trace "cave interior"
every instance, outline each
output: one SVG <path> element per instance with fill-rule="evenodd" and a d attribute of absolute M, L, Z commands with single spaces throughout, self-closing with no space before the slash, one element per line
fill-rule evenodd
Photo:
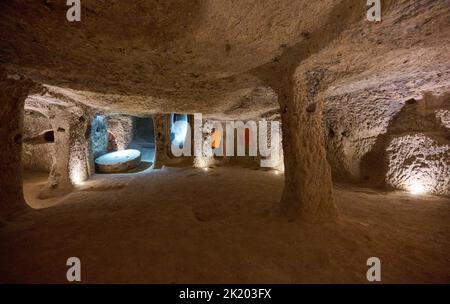
<path fill-rule="evenodd" d="M 366 283 L 366 259 L 375 256 L 384 261 L 383 282 L 404 283 L 450 283 L 450 16 L 450 0 L 383 1 L 381 22 L 371 22 L 366 19 L 366 1 L 351 0 L 327 1 L 247 0 L 243 1 L 183 0 L 83 1 L 81 22 L 67 22 L 65 1 L 0 1 L 0 143 L 0 242 L 9 245 L 0 247 L 0 282 L 65 283 L 65 259 L 77 255 L 85 264 L 84 283 Z M 265 141 L 273 153 L 265 154 Z"/>

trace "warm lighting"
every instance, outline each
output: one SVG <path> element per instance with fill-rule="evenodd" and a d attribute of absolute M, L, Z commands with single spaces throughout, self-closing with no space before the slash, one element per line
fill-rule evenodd
<path fill-rule="evenodd" d="M 413 195 L 420 195 L 432 193 L 436 186 L 436 180 L 434 176 L 427 171 L 422 171 L 417 172 L 417 171 L 410 173 L 402 188 L 409 192 Z"/>
<path fill-rule="evenodd" d="M 82 185 L 83 183 L 84 182 L 82 177 L 80 171 L 76 170 L 76 172 L 72 172 L 71 176 L 71 180 L 74 185 Z"/>
<path fill-rule="evenodd" d="M 70 173 L 70 179 L 73 185 L 82 185 L 84 181 L 88 178 L 88 175 L 86 169 L 83 162 L 82 161 L 77 159 L 77 160 L 72 161 L 73 164 L 71 164 Z"/>
<path fill-rule="evenodd" d="M 411 183 L 408 188 L 411 194 L 415 195 L 419 195 L 424 194 L 427 192 L 427 188 L 422 184 L 421 183 L 416 181 L 416 182 Z"/>
<path fill-rule="evenodd" d="M 185 143 L 186 139 L 189 129 L 189 124 L 187 115 L 179 114 L 172 114 L 171 117 L 171 125 L 170 129 L 172 134 L 174 138 L 173 139 L 172 144 L 177 146 L 182 145 Z"/>
<path fill-rule="evenodd" d="M 210 164 L 207 157 L 196 157 L 194 161 L 194 167 L 201 169 L 203 169 L 203 170 L 208 168 Z"/>
<path fill-rule="evenodd" d="M 208 167 L 203 168 L 204 171 L 207 172 L 209 170 Z"/>

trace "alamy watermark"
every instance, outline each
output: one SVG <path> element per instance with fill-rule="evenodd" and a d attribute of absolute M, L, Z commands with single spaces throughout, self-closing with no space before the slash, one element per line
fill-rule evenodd
<path fill-rule="evenodd" d="M 81 282 L 81 262 L 79 258 L 77 257 L 71 257 L 67 259 L 66 266 L 70 266 L 66 273 L 66 278 L 68 282 Z"/>
<path fill-rule="evenodd" d="M 66 17 L 69 22 L 76 22 L 74 21 L 80 22 L 81 20 L 81 5 L 80 0 L 67 0 L 66 5 L 71 7 L 67 10 Z"/>
<path fill-rule="evenodd" d="M 67 10 L 66 17 L 69 22 L 81 22 L 81 0 L 66 0 L 66 4 L 71 7 Z M 368 11 L 367 12 L 367 20 L 371 22 L 377 22 L 381 21 L 381 0 L 367 0 Z"/>
<path fill-rule="evenodd" d="M 264 120 L 260 121 L 228 121 L 224 122 L 208 120 L 204 123 L 202 114 L 193 114 L 194 118 L 193 135 L 191 125 L 183 121 L 178 121 L 174 122 L 173 130 L 185 129 L 186 134 L 185 139 L 182 143 L 174 138 L 171 142 L 171 152 L 175 157 L 188 156 L 192 156 L 192 151 L 195 157 L 203 157 L 208 158 L 216 156 L 236 156 L 240 157 L 247 156 L 261 156 L 260 163 L 261 167 L 273 167 L 277 165 L 280 159 L 281 137 L 280 122 L 276 121 L 268 121 Z M 192 138 L 194 142 L 192 146 Z"/>
<path fill-rule="evenodd" d="M 371 22 L 380 22 L 381 20 L 381 1 L 379 0 L 367 0 L 367 6 L 369 7 L 367 13 L 367 20 Z"/>
<path fill-rule="evenodd" d="M 67 259 L 66 265 L 70 266 L 66 273 L 66 278 L 68 282 L 81 282 L 81 260 L 77 257 L 71 257 Z M 369 268 L 366 273 L 366 277 L 369 282 L 381 282 L 381 260 L 377 257 L 370 257 L 366 264 Z M 188 298 L 198 298 L 198 295 L 189 295 L 188 292 L 181 292 L 179 298 L 183 299 Z M 270 297 L 269 291 L 265 290 L 265 297 Z M 260 298 L 262 293 L 259 293 Z M 211 296 L 208 297 L 211 298 Z"/>
<path fill-rule="evenodd" d="M 366 274 L 366 277 L 369 282 L 381 282 L 381 260 L 377 257 L 370 257 L 367 261 L 366 265 L 370 267 L 369 268 Z"/>

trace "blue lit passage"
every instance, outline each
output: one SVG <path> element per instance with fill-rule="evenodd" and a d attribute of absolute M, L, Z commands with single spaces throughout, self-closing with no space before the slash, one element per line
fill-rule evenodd
<path fill-rule="evenodd" d="M 181 149 L 186 141 L 186 137 L 188 132 L 188 116 L 185 114 L 171 114 L 171 118 L 170 131 L 171 132 L 170 137 L 171 142 L 175 145 L 178 145 Z"/>

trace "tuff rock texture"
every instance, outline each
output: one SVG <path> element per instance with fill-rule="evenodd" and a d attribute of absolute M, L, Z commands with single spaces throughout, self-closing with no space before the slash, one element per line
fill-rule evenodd
<path fill-rule="evenodd" d="M 54 145 L 53 143 L 52 163 L 48 183 L 46 187 L 42 190 L 39 196 L 43 199 L 48 198 L 70 192 L 74 185 L 81 183 L 89 177 L 93 172 L 93 166 L 94 152 L 97 148 L 92 149 L 90 140 L 91 134 L 91 121 L 94 121 L 94 115 L 91 109 L 68 98 L 55 97 L 45 90 L 39 94 L 32 94 L 26 99 L 24 108 L 28 111 L 33 111 L 38 112 L 47 119 L 52 128 Z"/>
<path fill-rule="evenodd" d="M 45 139 L 46 132 L 51 131 L 53 135 L 53 130 L 51 125 L 49 119 L 40 113 L 35 111 L 25 111 L 23 131 L 24 141 L 23 139 L 22 164 L 24 169 L 33 171 L 34 170 L 50 172 L 54 161 L 54 155 L 55 151 L 54 142 L 54 137 L 50 135 Z M 42 137 L 43 134 L 44 136 L 43 140 L 36 142 L 31 141 L 37 137 Z"/>
<path fill-rule="evenodd" d="M 0 0 L 0 283 L 66 283 L 64 260 L 74 255 L 82 259 L 83 283 L 343 283 L 367 283 L 367 257 L 376 256 L 382 259 L 382 283 L 450 283 L 450 202 L 450 0 L 382 0 L 381 22 L 368 22 L 366 0 L 81 0 L 81 22 L 66 21 L 67 0 Z M 282 159 L 274 169 L 261 168 L 260 162 L 267 160 L 260 154 L 242 157 L 214 157 L 208 154 L 214 134 L 212 126 L 205 126 L 205 122 L 236 120 L 247 122 L 263 120 L 282 124 Z M 107 152 L 136 147 L 146 148 L 140 166 L 123 174 L 95 174 L 94 159 Z M 171 114 L 188 114 L 192 139 L 202 144 L 190 147 L 196 156 L 176 159 L 171 150 Z M 138 118 L 153 118 L 154 144 L 149 130 L 139 139 Z M 242 134 L 234 140 L 234 147 L 244 140 Z M 147 161 L 153 155 L 153 143 L 156 151 L 154 163 Z"/>
<path fill-rule="evenodd" d="M 387 150 L 388 156 L 389 168 L 386 176 L 386 180 L 389 185 L 396 188 L 410 191 L 417 194 L 430 193 L 450 196 L 450 145 L 440 142 L 422 134 L 414 134 L 395 138 L 391 141 Z"/>
<path fill-rule="evenodd" d="M 211 1 L 112 1 L 108 3 L 86 0 L 82 4 L 82 22 L 69 23 L 65 20 L 66 6 L 64 1 L 7 0 L 0 3 L 0 65 L 10 73 L 25 75 L 46 89 L 38 99 L 46 101 L 45 107 L 64 107 L 64 112 L 50 118 L 54 130 L 56 163 L 51 172 L 50 185 L 69 185 L 85 179 L 92 170 L 92 148 L 85 142 L 93 113 L 140 115 L 156 115 L 155 126 L 157 153 L 155 168 L 159 168 L 170 159 L 167 124 L 164 117 L 168 113 L 203 113 L 205 119 L 256 119 L 281 120 L 283 128 L 283 143 L 286 184 L 282 204 L 286 213 L 313 220 L 332 219 L 335 213 L 332 201 L 331 176 L 340 181 L 363 182 L 377 187 L 400 186 L 386 177 L 390 169 L 401 164 L 389 160 L 388 151 L 401 151 L 405 141 L 393 139 L 407 135 L 423 134 L 433 141 L 438 137 L 444 141 L 438 144 L 445 147 L 448 139 L 448 106 L 444 100 L 450 90 L 450 4 L 448 0 L 383 1 L 382 22 L 372 23 L 366 20 L 366 2 L 358 0 L 292 1 L 283 0 Z M 108 140 L 111 147 L 126 148 L 130 136 L 126 123 L 115 124 L 120 131 L 111 133 Z M 16 133 L 21 122 L 14 121 L 9 128 Z M 444 185 L 438 187 L 434 193 L 445 194 Z M 448 155 L 442 154 L 442 164 Z M 400 145 L 391 150 L 392 143 Z"/>
<path fill-rule="evenodd" d="M 94 159 L 95 159 L 107 153 L 108 151 L 109 140 L 108 127 L 107 121 L 104 116 L 97 115 L 92 119 L 91 126 L 91 134 L 90 139 L 92 147 L 91 147 Z"/>
<path fill-rule="evenodd" d="M 166 163 L 167 163 L 170 157 L 169 154 L 170 149 L 169 132 L 170 134 L 169 127 L 169 123 L 170 115 L 159 114 L 153 116 L 155 139 L 155 144 L 156 148 L 154 168 L 160 169 Z"/>
<path fill-rule="evenodd" d="M 24 209 L 25 205 L 22 187 L 22 176 L 21 155 L 22 151 L 24 102 L 29 92 L 33 85 L 29 80 L 23 79 L 15 75 L 9 75 L 0 69 L 0 99 L 2 106 L 0 113 L 0 137 L 3 140 L 0 152 L 1 165 L 0 170 L 0 214 L 7 214 Z"/>
<path fill-rule="evenodd" d="M 112 114 L 107 116 L 108 131 L 109 134 L 108 139 L 108 151 L 111 152 L 118 150 L 122 150 L 127 149 L 133 138 L 133 120 L 131 116 L 125 115 L 116 114 Z"/>

